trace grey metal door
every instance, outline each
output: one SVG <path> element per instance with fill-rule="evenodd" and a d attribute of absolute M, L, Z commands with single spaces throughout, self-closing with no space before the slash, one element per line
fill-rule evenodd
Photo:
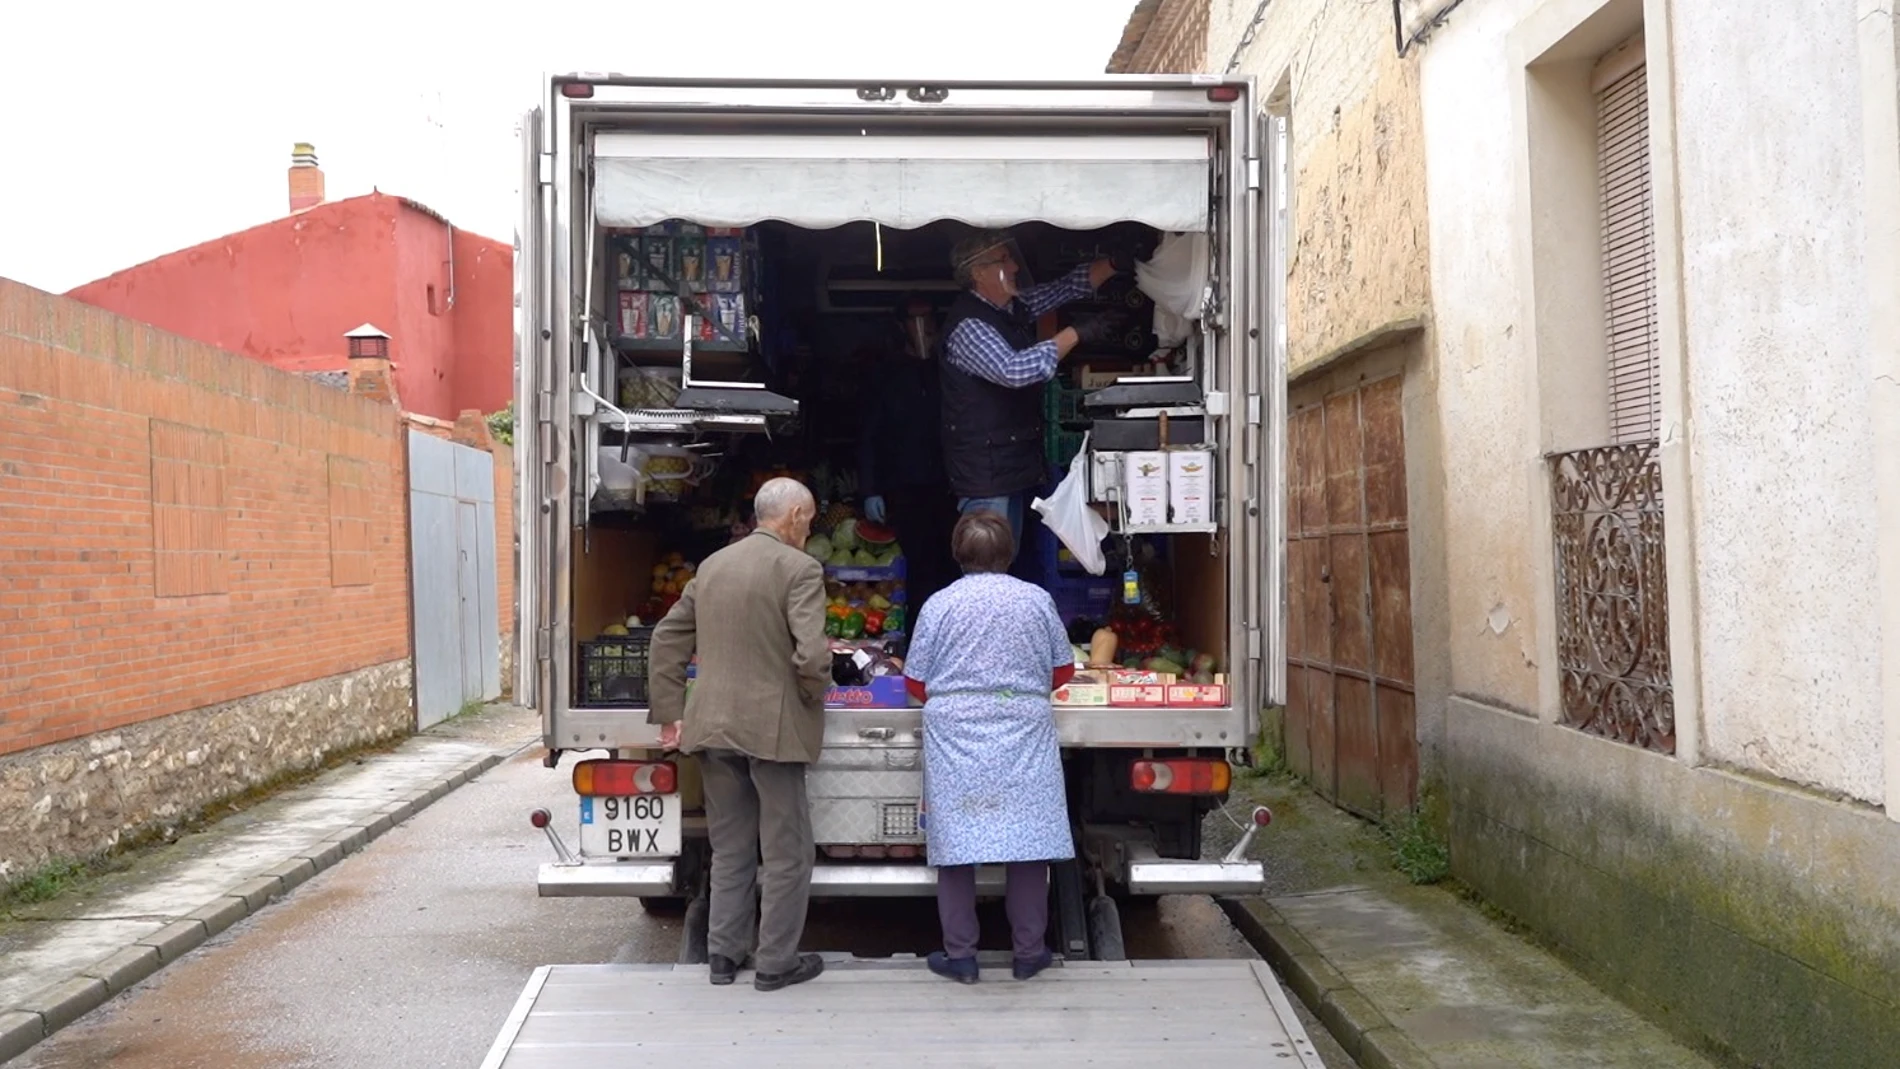
<path fill-rule="evenodd" d="M 493 459 L 488 453 L 411 430 L 409 438 L 411 525 L 412 620 L 418 727 L 426 727 L 455 714 L 468 702 L 492 699 L 500 694 L 499 617 L 497 597 Z"/>

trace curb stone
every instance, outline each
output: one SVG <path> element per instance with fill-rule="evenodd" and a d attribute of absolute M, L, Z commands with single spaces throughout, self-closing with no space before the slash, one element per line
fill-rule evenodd
<path fill-rule="evenodd" d="M 6 1063 L 130 987 L 153 974 L 338 862 L 461 786 L 467 784 L 513 755 L 492 752 L 472 760 L 451 776 L 418 789 L 408 800 L 387 805 L 366 822 L 340 829 L 301 852 L 242 881 L 184 917 L 113 952 L 66 980 L 52 984 L 24 998 L 17 1007 L 0 1007 L 0 1063 Z"/>
<path fill-rule="evenodd" d="M 1395 1026 L 1265 900 L 1219 897 L 1215 900 L 1251 946 L 1270 964 L 1339 1044 L 1364 1069 L 1438 1069 L 1437 1064 Z"/>

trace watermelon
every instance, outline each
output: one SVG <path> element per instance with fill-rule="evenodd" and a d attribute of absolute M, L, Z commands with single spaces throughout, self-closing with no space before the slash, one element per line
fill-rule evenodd
<path fill-rule="evenodd" d="M 893 528 L 867 521 L 859 521 L 856 526 L 856 536 L 860 541 L 873 545 L 884 545 L 896 541 L 896 533 Z"/>

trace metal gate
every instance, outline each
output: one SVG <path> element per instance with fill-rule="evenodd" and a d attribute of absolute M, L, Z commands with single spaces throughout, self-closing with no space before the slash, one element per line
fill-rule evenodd
<path fill-rule="evenodd" d="M 467 702 L 497 698 L 501 690 L 493 458 L 489 453 L 410 430 L 408 443 L 410 476 L 412 621 L 418 727 L 426 727 L 457 713 Z"/>
<path fill-rule="evenodd" d="M 1335 804 L 1374 818 L 1409 809 L 1416 801 L 1417 760 L 1407 507 L 1401 377 L 1393 376 L 1339 392 L 1298 408 L 1291 418 L 1288 525 L 1289 611 L 1286 747 L 1289 766 Z"/>

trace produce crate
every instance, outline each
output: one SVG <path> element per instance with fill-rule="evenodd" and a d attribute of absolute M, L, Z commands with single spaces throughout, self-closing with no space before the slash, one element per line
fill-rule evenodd
<path fill-rule="evenodd" d="M 862 566 L 858 565 L 840 566 L 825 565 L 824 573 L 827 578 L 847 582 L 867 582 L 902 581 L 907 573 L 905 559 L 901 557 L 891 566 Z"/>
<path fill-rule="evenodd" d="M 910 703 L 903 676 L 899 675 L 873 677 L 869 685 L 860 687 L 832 686 L 825 695 L 825 706 L 830 707 L 884 708 L 906 708 Z"/>
<path fill-rule="evenodd" d="M 1052 425 L 1076 424 L 1086 422 L 1088 418 L 1084 413 L 1081 402 L 1086 391 L 1078 387 L 1069 385 L 1061 378 L 1051 379 L 1045 388 L 1044 402 L 1046 420 Z"/>
<path fill-rule="evenodd" d="M 629 635 L 611 636 L 578 643 L 579 669 L 575 707 L 590 707 L 632 705 L 643 706 L 648 702 L 649 651 L 653 627 L 629 628 Z"/>

